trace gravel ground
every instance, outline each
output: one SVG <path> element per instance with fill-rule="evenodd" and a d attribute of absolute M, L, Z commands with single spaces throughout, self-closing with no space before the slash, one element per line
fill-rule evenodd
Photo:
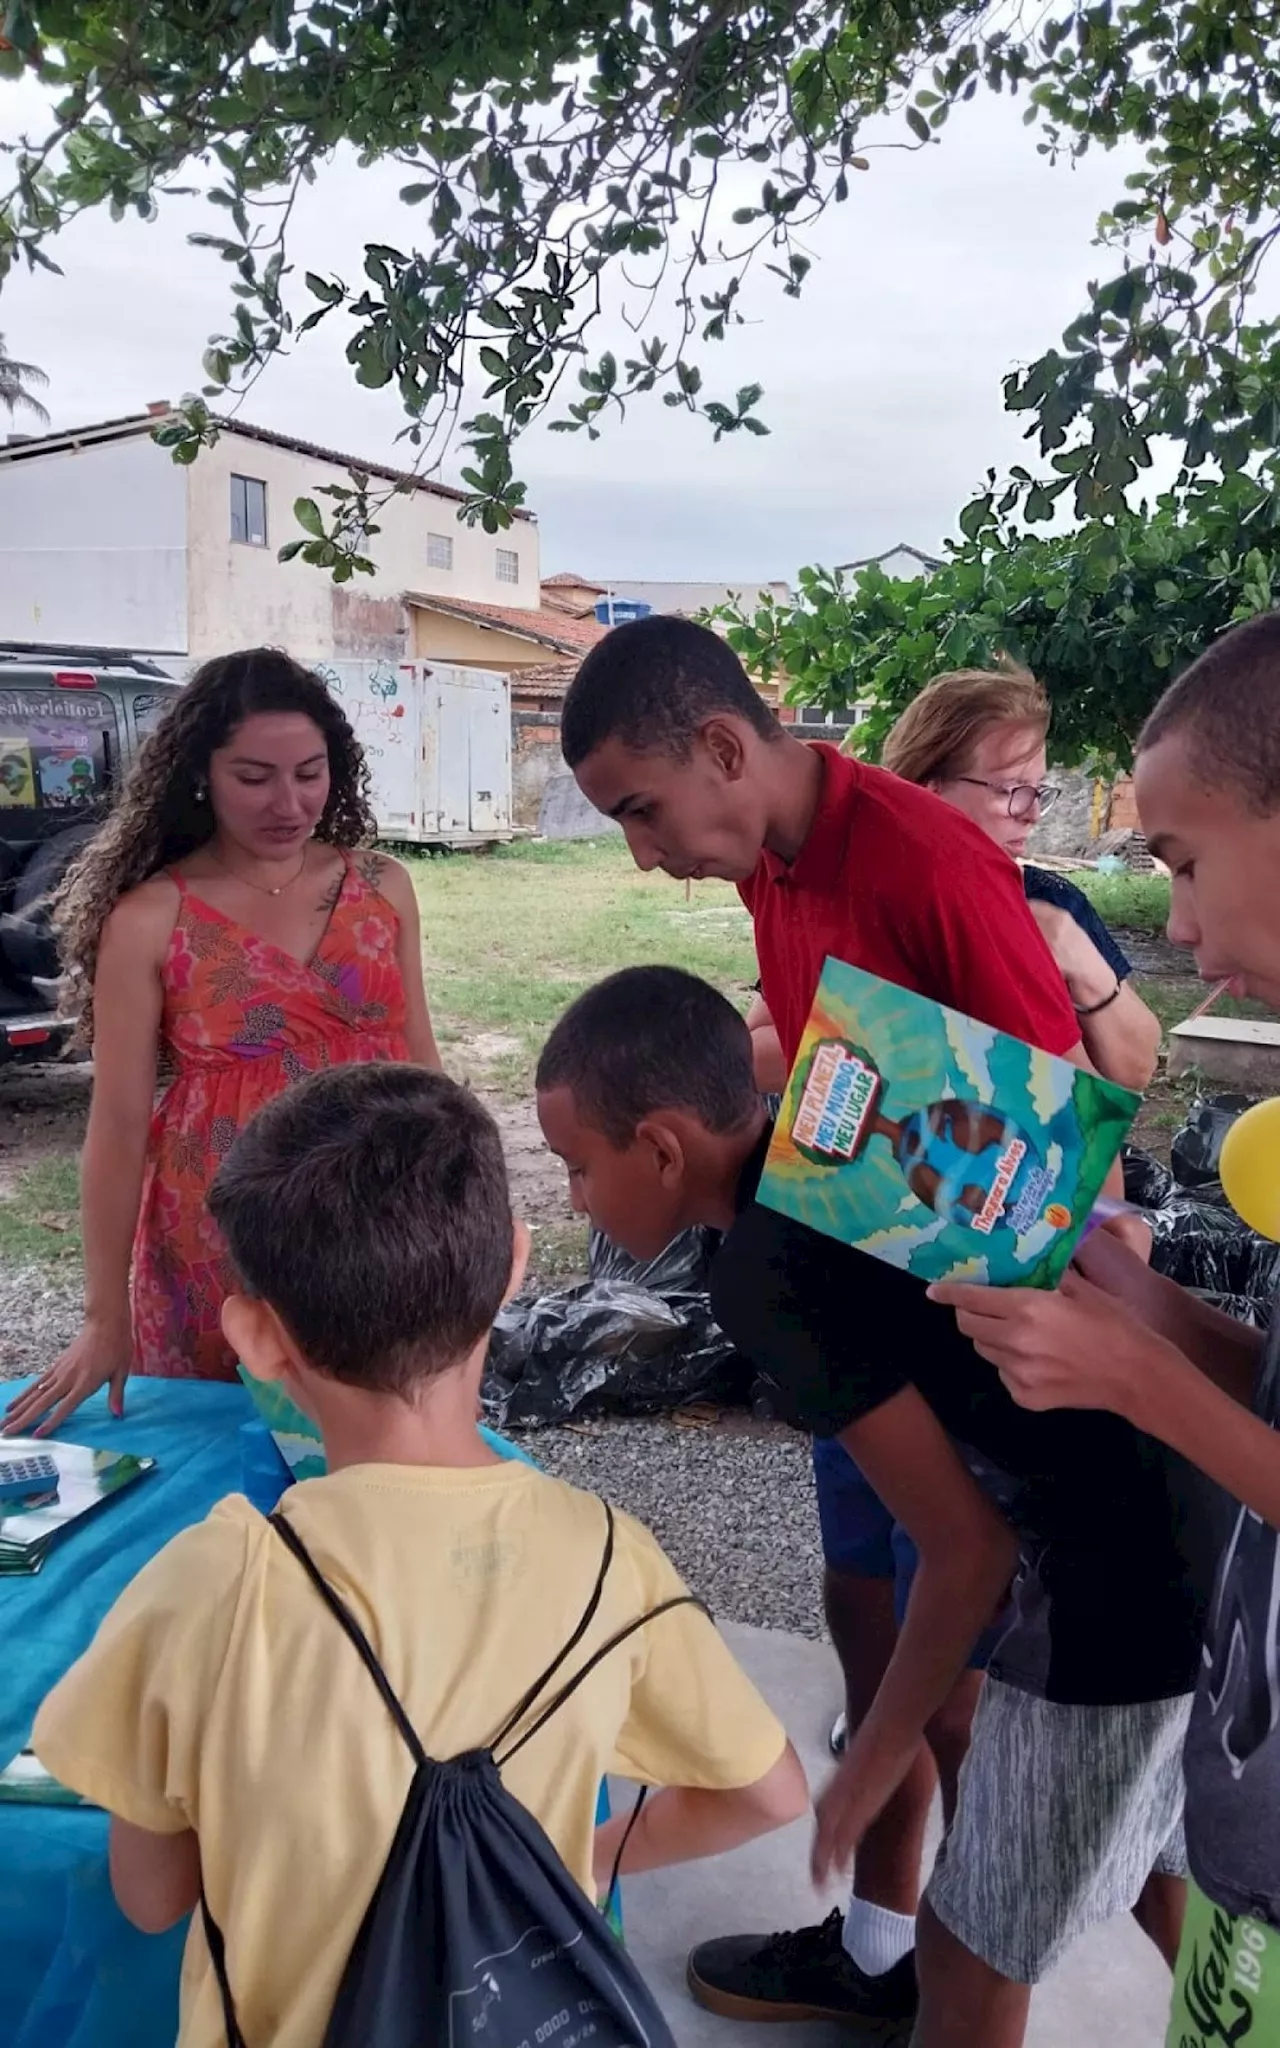
<path fill-rule="evenodd" d="M 526 1433 L 521 1446 L 548 1470 L 632 1513 L 653 1531 L 692 1588 L 719 1617 L 823 1638 L 820 1549 L 807 1440 L 781 1426 L 755 1423 L 732 1414 L 706 1425 L 686 1426 L 659 1419 L 608 1420 Z M 80 1275 L 62 1275 L 40 1266 L 0 1268 L 0 1379 L 39 1370 L 67 1344 L 80 1326 Z"/>
<path fill-rule="evenodd" d="M 707 1426 L 684 1426 L 661 1420 L 620 1420 L 527 1433 L 519 1441 L 546 1469 L 575 1484 L 603 1494 L 615 1506 L 633 1513 L 653 1531 L 693 1590 L 704 1598 L 718 1618 L 795 1631 L 816 1639 L 823 1638 L 820 1547 L 807 1440 L 779 1425 L 751 1425 L 731 1416 Z"/>
<path fill-rule="evenodd" d="M 0 1262 L 0 1379 L 15 1377 L 42 1369 L 69 1343 L 79 1329 L 83 1287 L 78 1269 L 66 1274 L 44 1265 L 17 1266 Z"/>

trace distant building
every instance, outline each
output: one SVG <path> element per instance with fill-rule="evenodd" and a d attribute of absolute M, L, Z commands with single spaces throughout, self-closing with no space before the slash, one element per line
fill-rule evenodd
<path fill-rule="evenodd" d="M 655 613 L 692 618 L 731 603 L 744 611 L 754 611 L 768 598 L 779 604 L 791 604 L 792 590 L 786 581 L 760 582 L 692 583 L 619 579 L 606 585 L 605 595 L 647 603 Z"/>
<path fill-rule="evenodd" d="M 837 566 L 836 573 L 840 575 L 850 575 L 872 566 L 879 567 L 887 577 L 899 580 L 912 580 L 931 575 L 943 566 L 942 560 L 927 554 L 906 543 L 900 543 L 880 554 Z"/>
<path fill-rule="evenodd" d="M 539 604 L 539 533 L 534 517 L 524 512 L 498 537 L 459 520 L 464 491 L 238 420 L 224 422 L 218 442 L 189 466 L 177 465 L 151 435 L 172 409 L 161 402 L 136 415 L 38 436 L 12 436 L 0 450 L 0 638 L 34 643 L 112 645 L 167 659 L 179 674 L 211 655 L 258 642 L 282 646 L 301 660 L 397 659 L 415 655 L 452 659 L 410 615 L 405 592 L 515 610 Z M 339 586 L 321 569 L 277 559 L 281 544 L 300 535 L 291 507 L 323 485 L 349 485 L 352 466 L 368 474 L 375 485 L 402 484 L 381 508 L 366 548 L 376 570 Z M 528 647 L 531 660 L 544 659 L 542 648 Z"/>
<path fill-rule="evenodd" d="M 560 572 L 541 580 L 541 601 L 544 606 L 582 615 L 593 612 L 598 601 L 607 594 L 607 586 L 597 583 L 574 572 Z"/>
<path fill-rule="evenodd" d="M 530 666 L 543 666 L 555 656 L 575 664 L 607 631 L 591 614 L 580 616 L 549 606 L 521 608 L 417 591 L 405 591 L 402 600 L 410 616 L 411 653 L 418 657 L 513 673 Z"/>

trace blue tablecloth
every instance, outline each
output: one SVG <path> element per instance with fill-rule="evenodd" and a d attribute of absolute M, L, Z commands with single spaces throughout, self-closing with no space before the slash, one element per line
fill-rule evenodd
<path fill-rule="evenodd" d="M 110 1503 L 52 1552 L 37 1577 L 0 1579 L 0 1641 L 5 1645 L 0 1701 L 0 1759 L 9 1759 L 27 1744 L 37 1707 L 56 1681 L 88 1645 L 100 1621 L 126 1584 L 171 1536 L 204 1516 L 219 1498 L 242 1489 L 242 1430 L 253 1408 L 241 1386 L 138 1378 L 128 1384 L 125 1420 L 108 1416 L 105 1392 L 88 1401 L 63 1432 L 71 1441 L 153 1455 L 157 1471 Z M 98 1811 L 0 1804 L 0 2042 L 7 2048 L 171 2048 L 176 2035 L 177 1985 L 186 1925 L 158 1938 L 134 1931 L 115 1906 L 107 1875 L 107 1817 Z"/>
<path fill-rule="evenodd" d="M 250 1430 L 249 1445 L 258 1444 L 257 1484 L 246 1486 L 246 1429 L 255 1411 L 242 1386 L 158 1379 L 132 1379 L 122 1422 L 108 1416 L 105 1392 L 85 1403 L 63 1432 L 71 1441 L 152 1455 L 156 1472 L 111 1502 L 51 1553 L 35 1577 L 0 1579 L 0 1643 L 4 1644 L 0 1699 L 0 1762 L 27 1746 L 36 1710 L 47 1692 L 88 1644 L 105 1613 L 132 1577 L 179 1530 L 203 1518 L 218 1499 L 247 1489 L 261 1508 L 272 1505 L 274 1447 L 262 1431 Z M 0 1803 L 0 2048 L 172 2048 L 177 2027 L 177 1989 L 186 1924 L 160 1937 L 140 1935 L 120 1914 L 111 1895 L 107 1866 L 107 1816 L 93 1810 Z M 523 1456 L 513 1446 L 491 1439 L 506 1455 Z M 288 1477 L 281 1460 L 274 1474 L 281 1484 Z M 6 1400 L 18 1389 L 6 1383 Z"/>

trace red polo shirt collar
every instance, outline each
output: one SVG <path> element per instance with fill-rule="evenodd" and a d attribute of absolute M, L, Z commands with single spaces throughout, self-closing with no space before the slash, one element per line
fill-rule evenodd
<path fill-rule="evenodd" d="M 858 788 L 859 773 L 857 763 L 826 742 L 812 743 L 823 767 L 817 807 L 808 833 L 794 861 L 789 864 L 766 848 L 761 855 L 763 875 L 770 882 L 789 882 L 797 886 L 830 889 L 832 877 L 841 871 Z"/>

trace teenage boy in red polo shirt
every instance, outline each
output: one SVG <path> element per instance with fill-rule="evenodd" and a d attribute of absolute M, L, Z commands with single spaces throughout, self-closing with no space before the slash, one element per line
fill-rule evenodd
<path fill-rule="evenodd" d="M 802 746 L 778 724 L 729 648 L 710 631 L 663 617 L 616 629 L 588 656 L 567 696 L 561 728 L 565 758 L 590 801 L 621 824 L 637 865 L 681 878 L 734 880 L 754 918 L 762 991 L 788 1064 L 794 1056 L 826 956 L 832 954 L 1083 1065 L 1078 1022 L 1060 977 L 1026 905 L 1017 870 L 971 822 L 930 794 L 827 748 Z M 741 2017 L 874 2016 L 882 1985 L 885 2016 L 900 2017 L 911 1918 L 860 1887 L 850 1919 L 870 1923 L 872 1958 L 864 1968 L 850 1960 L 868 1945 L 830 1928 L 734 1948 L 719 2009 Z M 940 1955 L 959 2041 L 981 2040 L 984 2048 L 1021 2039 L 1027 1983 L 1039 1972 L 1039 1953 L 1013 1966 L 997 1940 L 987 1961 L 968 1928 L 952 1926 L 931 1933 L 929 1966 L 938 1990 Z M 876 1702 L 858 1732 L 826 1807 L 825 1839 L 850 1855 L 916 1754 L 914 1743 L 891 1781 L 867 1789 L 872 1763 L 883 1774 L 886 1704 L 903 1699 L 907 1668 L 921 1653 L 920 1634 L 905 1627 Z M 974 1645 L 970 1637 L 933 1660 L 932 1694 L 914 1732 L 944 1703 Z M 1146 1760 L 1136 1755 L 1124 1811 L 1147 1803 Z M 1057 1929 L 1036 1935 L 1041 1948 L 1071 1934 L 1072 1904 L 1065 1898 Z M 1153 1834 L 1151 1862 L 1166 1862 L 1164 1819 Z M 893 1455 L 909 1463 L 909 1425 Z M 1170 1918 L 1179 1910 L 1176 1884 L 1164 1898 Z M 974 1486 L 957 1455 L 955 1484 Z M 859 1327 L 858 1304 L 849 1301 L 850 1337 Z M 1166 1814 L 1170 1792 L 1162 1783 L 1157 1803 Z M 917 1709 L 923 1696 L 913 1676 L 910 1694 Z M 720 1971 L 718 1957 L 694 1981 Z M 832 1818 L 845 1803 L 847 1826 Z M 1030 1954 L 1019 1932 L 1017 1956 Z M 1160 1941 L 1169 1951 L 1176 1925 Z"/>

